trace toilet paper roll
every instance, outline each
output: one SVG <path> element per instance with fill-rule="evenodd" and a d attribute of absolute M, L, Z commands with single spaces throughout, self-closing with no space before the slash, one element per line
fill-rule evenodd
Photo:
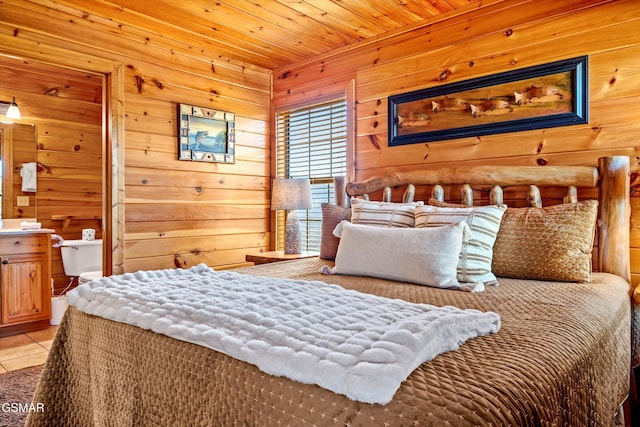
<path fill-rule="evenodd" d="M 91 241 L 95 240 L 95 229 L 83 229 L 82 232 L 82 240 Z"/>

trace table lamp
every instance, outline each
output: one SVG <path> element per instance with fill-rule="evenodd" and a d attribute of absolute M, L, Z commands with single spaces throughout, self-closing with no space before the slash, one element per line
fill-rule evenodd
<path fill-rule="evenodd" d="M 312 202 L 310 186 L 310 180 L 307 178 L 294 178 L 292 179 L 275 179 L 273 182 L 271 208 L 273 210 L 284 210 L 288 211 L 286 218 L 285 231 L 285 243 L 284 254 L 300 254 L 300 231 L 299 220 L 295 211 L 297 209 L 308 209 L 312 207 Z"/>

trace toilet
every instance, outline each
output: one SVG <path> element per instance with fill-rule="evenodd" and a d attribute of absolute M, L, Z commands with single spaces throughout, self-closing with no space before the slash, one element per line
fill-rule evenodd
<path fill-rule="evenodd" d="M 102 266 L 102 239 L 95 240 L 64 240 L 60 245 L 64 271 L 67 276 L 72 277 L 78 277 L 78 285 L 98 278 L 103 277 Z"/>
<path fill-rule="evenodd" d="M 102 240 L 64 240 L 60 235 L 52 235 L 52 239 L 56 240 L 60 243 L 54 245 L 54 247 L 60 247 L 63 263 L 64 273 L 72 279 L 66 289 L 59 296 L 53 296 L 51 300 L 52 308 L 52 315 L 50 321 L 50 325 L 59 325 L 64 314 L 68 306 L 68 301 L 65 293 L 71 287 L 74 277 L 78 277 L 78 285 L 103 277 L 102 268 Z M 52 281 L 52 292 L 53 290 L 53 279 Z"/>

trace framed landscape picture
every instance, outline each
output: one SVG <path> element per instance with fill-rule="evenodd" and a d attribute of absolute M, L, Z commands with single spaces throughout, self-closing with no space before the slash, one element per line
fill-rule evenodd
<path fill-rule="evenodd" d="M 227 163 L 235 163 L 235 115 L 232 113 L 184 104 L 179 104 L 179 127 L 178 131 L 179 139 L 179 160 L 185 160 Z"/>

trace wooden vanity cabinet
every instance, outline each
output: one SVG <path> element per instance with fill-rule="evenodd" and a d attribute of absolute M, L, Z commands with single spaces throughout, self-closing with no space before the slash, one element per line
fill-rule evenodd
<path fill-rule="evenodd" d="M 0 232 L 0 336 L 4 336 L 48 328 L 51 316 L 51 239 L 49 233 L 32 233 L 3 235 Z"/>

